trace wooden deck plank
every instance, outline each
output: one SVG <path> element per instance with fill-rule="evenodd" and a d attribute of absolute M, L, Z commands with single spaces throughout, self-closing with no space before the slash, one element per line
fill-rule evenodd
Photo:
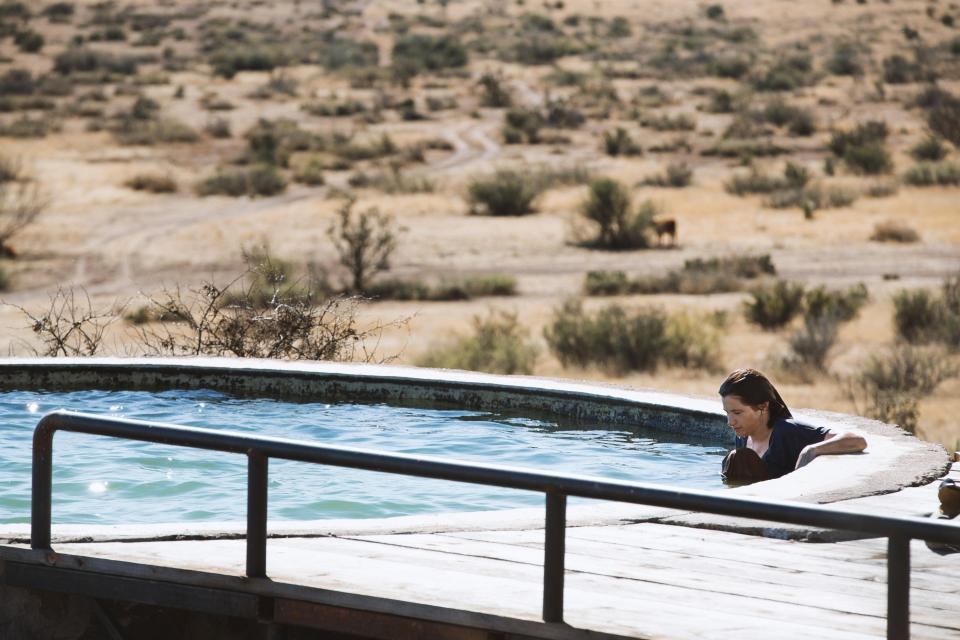
<path fill-rule="evenodd" d="M 571 528 L 567 536 L 568 541 L 578 540 L 619 545 L 636 553 L 645 553 L 651 550 L 670 551 L 685 556 L 722 560 L 734 556 L 745 565 L 782 566 L 785 553 L 804 569 L 834 576 L 849 576 L 864 579 L 885 579 L 886 540 L 867 540 L 836 543 L 809 543 L 771 539 L 732 533 L 707 531 L 667 525 L 638 524 L 615 527 Z M 960 556 L 940 556 L 928 551 L 921 542 L 914 542 L 912 557 L 913 566 L 936 578 L 953 576 L 960 572 Z M 504 536 L 501 532 L 468 532 L 445 534 L 471 540 L 503 541 L 513 544 L 542 545 L 542 532 L 512 532 Z M 951 580 L 946 587 L 947 592 L 960 593 L 960 581 Z M 650 527 L 657 535 L 642 535 L 636 527 Z M 944 590 L 938 586 L 934 590 Z"/>
<path fill-rule="evenodd" d="M 779 567 L 745 567 L 734 557 L 706 566 L 702 559 L 679 559 L 673 554 L 625 554 L 616 550 L 599 553 L 595 545 L 578 542 L 567 545 L 566 564 L 568 571 L 604 575 L 739 597 L 755 598 L 788 604 L 795 604 L 862 615 L 886 617 L 886 587 L 884 583 L 837 577 L 826 578 L 820 574 Z M 465 548 L 462 541 L 441 536 L 378 536 L 365 539 L 391 545 L 434 550 L 458 555 L 468 553 L 479 557 L 539 565 L 543 552 L 532 546 L 533 554 L 517 546 L 498 543 L 474 543 Z M 912 618 L 920 623 L 960 629 L 960 604 L 955 595 L 915 590 Z"/>
<path fill-rule="evenodd" d="M 392 548 L 384 545 L 331 538 L 305 540 L 290 539 L 270 548 L 268 568 L 272 579 L 320 588 L 462 608 L 529 620 L 539 620 L 542 572 L 538 565 L 489 561 L 478 563 L 465 559 L 449 559 L 449 554 Z M 719 629 L 730 629 L 731 634 L 760 631 L 782 617 L 795 621 L 797 613 L 761 606 L 747 613 L 732 606 L 738 598 L 731 597 L 706 608 L 700 599 L 696 621 L 689 621 L 689 592 L 603 576 L 569 575 L 567 591 L 567 622 L 574 626 L 640 637 L 701 638 Z M 814 628 L 818 637 L 849 640 L 883 636 L 882 620 L 857 620 L 856 632 L 848 631 L 849 617 L 838 616 L 827 625 L 818 620 L 784 625 L 782 637 L 806 638 Z M 163 547 L 170 544 L 206 547 L 197 556 L 197 568 L 214 557 L 242 557 L 242 540 L 196 543 L 132 543 L 141 559 L 164 558 L 167 554 Z M 102 548 L 98 550 L 114 557 L 118 550 Z M 235 559 L 224 564 L 235 567 Z"/>
<path fill-rule="evenodd" d="M 273 580 L 382 597 L 453 606 L 531 620 L 539 619 L 542 571 L 539 565 L 541 554 L 534 548 L 526 549 L 527 559 L 506 561 L 449 554 L 370 542 L 333 538 L 272 540 L 268 552 L 268 569 Z M 810 604 L 761 600 L 705 590 L 606 575 L 572 573 L 568 575 L 567 598 L 571 621 L 593 616 L 588 611 L 607 605 L 611 592 L 626 600 L 616 616 L 604 615 L 606 632 L 621 633 L 632 624 L 639 606 L 648 615 L 670 618 L 669 626 L 686 619 L 689 609 L 675 604 L 696 601 L 703 622 L 696 625 L 697 633 L 711 633 L 714 628 L 744 629 L 744 623 L 733 618 L 748 617 L 756 629 L 783 619 L 804 620 L 808 634 L 812 628 L 819 633 L 846 629 L 855 620 L 858 632 L 880 637 L 884 632 L 883 608 L 870 615 L 824 609 L 821 603 Z M 221 559 L 216 568 L 237 570 L 243 557 L 243 541 L 221 541 L 188 544 L 205 547 L 196 561 L 206 565 L 213 556 Z M 126 543 L 128 559 L 135 546 L 140 561 L 155 562 L 168 557 L 167 545 L 181 543 Z M 920 627 L 916 637 L 945 638 L 943 630 Z M 660 629 L 658 623 L 647 621 L 643 633 L 665 634 L 670 628 Z M 112 556 L 119 552 L 115 549 L 101 549 Z M 88 548 L 101 545 L 76 545 Z"/>
<path fill-rule="evenodd" d="M 582 544 L 592 545 L 597 555 L 612 554 L 616 557 L 670 553 L 678 561 L 694 560 L 708 567 L 735 558 L 741 571 L 768 568 L 784 573 L 785 558 L 793 559 L 794 565 L 787 568 L 791 574 L 813 574 L 885 585 L 887 572 L 885 559 L 886 547 L 868 557 L 841 559 L 820 558 L 816 556 L 798 559 L 797 543 L 786 541 L 774 541 L 786 548 L 769 547 L 769 541 L 761 543 L 756 537 L 749 537 L 738 545 L 718 545 L 707 539 L 686 544 L 660 537 L 641 541 L 638 534 L 629 535 L 625 544 L 622 535 L 610 536 L 603 533 L 595 535 L 585 534 L 567 539 L 567 545 Z M 912 558 L 930 557 L 923 562 L 938 564 L 936 570 L 914 565 L 912 586 L 935 593 L 960 594 L 960 581 L 950 578 L 960 574 L 960 556 L 941 557 L 926 550 L 921 543 L 915 543 Z M 486 532 L 445 534 L 456 538 L 542 548 L 543 540 L 542 532 L 521 532 L 507 537 L 491 535 Z"/>

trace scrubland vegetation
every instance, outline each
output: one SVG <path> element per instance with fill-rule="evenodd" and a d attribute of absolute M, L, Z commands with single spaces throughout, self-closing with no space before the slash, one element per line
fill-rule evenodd
<path fill-rule="evenodd" d="M 8 299 L 9 352 L 69 355 L 156 353 L 398 361 L 487 371 L 590 377 L 712 394 L 723 369 L 753 365 L 784 381 L 791 404 L 863 412 L 957 448 L 957 429 L 960 236 L 956 205 L 960 183 L 960 44 L 953 6 L 920 2 L 783 3 L 775 9 L 739 0 L 711 4 L 625 2 L 500 2 L 415 0 L 380 3 L 145 3 L 0 0 L 0 288 Z M 241 250 L 262 243 L 272 251 Z"/>

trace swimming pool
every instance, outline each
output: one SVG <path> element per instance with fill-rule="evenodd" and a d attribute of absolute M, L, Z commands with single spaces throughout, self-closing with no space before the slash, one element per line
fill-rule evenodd
<path fill-rule="evenodd" d="M 533 413 L 495 412 L 464 409 L 432 409 L 376 403 L 336 402 L 296 402 L 238 396 L 212 389 L 182 389 L 165 391 L 97 390 L 61 391 L 5 391 L 0 398 L 0 523 L 28 523 L 30 507 L 30 440 L 37 421 L 46 412 L 62 408 L 100 414 L 246 432 L 325 443 L 600 476 L 611 479 L 651 482 L 707 489 L 722 487 L 717 468 L 725 448 L 718 443 L 704 443 L 702 435 L 687 439 L 652 429 L 618 426 L 603 428 L 591 422 L 559 422 L 553 417 L 529 417 Z M 246 460 L 241 456 L 61 432 L 54 441 L 54 523 L 144 523 L 242 520 L 245 516 Z M 370 518 L 438 512 L 487 510 L 542 505 L 542 494 L 430 480 L 276 460 L 271 462 L 269 518 L 276 520 L 310 520 L 330 518 Z"/>

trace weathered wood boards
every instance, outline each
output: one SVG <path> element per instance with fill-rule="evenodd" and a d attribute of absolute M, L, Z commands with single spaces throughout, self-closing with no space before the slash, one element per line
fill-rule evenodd
<path fill-rule="evenodd" d="M 570 528 L 567 533 L 565 618 L 570 627 L 633 637 L 680 638 L 717 638 L 768 637 L 775 628 L 777 638 L 876 638 L 885 636 L 886 592 L 885 539 L 819 544 L 761 538 L 734 533 L 650 523 L 632 525 Z M 284 586 L 284 594 L 309 600 L 311 590 L 328 590 L 382 599 L 387 610 L 400 601 L 538 622 L 542 595 L 543 530 L 422 534 L 270 539 L 267 571 L 274 584 Z M 912 637 L 949 640 L 960 637 L 960 556 L 939 556 L 928 551 L 922 542 L 914 542 L 911 602 Z M 59 552 L 120 560 L 242 577 L 245 557 L 243 540 L 67 544 L 56 547 Z"/>

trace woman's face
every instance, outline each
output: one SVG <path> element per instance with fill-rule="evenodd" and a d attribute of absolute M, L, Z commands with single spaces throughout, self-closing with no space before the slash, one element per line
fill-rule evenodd
<path fill-rule="evenodd" d="M 722 396 L 723 407 L 727 415 L 728 424 L 735 432 L 738 437 L 749 437 L 765 439 L 768 425 L 769 415 L 767 411 L 767 403 L 756 407 L 743 403 L 742 397 L 734 395 Z"/>

